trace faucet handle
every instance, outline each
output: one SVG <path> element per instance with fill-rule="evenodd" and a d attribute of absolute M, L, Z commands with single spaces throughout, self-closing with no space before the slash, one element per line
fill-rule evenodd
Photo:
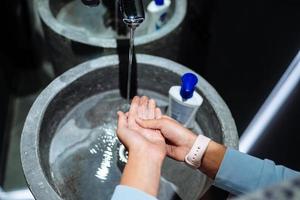
<path fill-rule="evenodd" d="M 121 10 L 123 19 L 123 22 L 128 25 L 126 26 L 132 27 L 134 28 L 138 26 L 144 21 L 145 17 L 144 7 L 143 4 L 142 0 L 119 0 Z"/>
<path fill-rule="evenodd" d="M 84 5 L 91 6 L 91 7 L 98 6 L 100 4 L 100 0 L 81 0 Z"/>

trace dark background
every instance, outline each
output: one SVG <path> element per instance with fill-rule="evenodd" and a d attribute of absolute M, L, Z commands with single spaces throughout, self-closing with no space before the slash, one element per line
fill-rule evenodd
<path fill-rule="evenodd" d="M 300 1 L 292 0 L 261 0 L 247 1 L 232 0 L 226 1 L 215 0 L 211 1 L 194 1 L 189 6 L 191 23 L 185 27 L 185 36 L 183 40 L 183 48 L 181 62 L 198 72 L 213 85 L 228 105 L 236 122 L 239 134 L 241 135 L 290 63 L 300 49 L 300 28 L 299 24 L 300 16 Z M 299 83 L 296 89 L 280 111 L 272 123 L 249 153 L 263 159 L 267 158 L 296 170 L 300 170 L 299 148 L 300 140 L 300 129 L 298 124 L 300 120 L 300 111 L 299 106 L 300 94 Z M 212 192 L 217 199 L 225 196 L 214 188 Z"/>
<path fill-rule="evenodd" d="M 0 162 L 0 179 L 1 183 L 3 182 L 4 170 L 4 162 L 6 155 L 7 141 L 8 137 L 5 133 L 9 108 L 9 103 L 10 95 L 14 92 L 13 83 L 13 79 L 18 73 L 13 74 L 13 71 L 17 72 L 17 68 L 21 71 L 28 67 L 28 69 L 32 67 L 33 58 L 31 59 L 30 43 L 27 37 L 29 28 L 28 24 L 26 25 L 29 21 L 25 21 L 21 19 L 24 14 L 20 11 L 21 3 L 16 1 L 8 1 L 4 0 L 6 1 L 1 1 L 1 15 L 0 20 L 2 27 L 0 33 L 1 42 L 0 49 L 0 57 L 1 61 L 0 74 L 0 140 L 1 144 L 0 149 L 1 150 L 0 155 L 1 155 Z"/>
<path fill-rule="evenodd" d="M 213 85 L 228 105 L 232 112 L 240 135 L 245 129 L 300 48 L 300 0 L 229 0 L 225 1 L 219 0 L 190 0 L 187 21 L 183 31 L 182 43 L 181 47 L 182 51 L 179 62 L 193 69 L 205 78 Z M 1 66 L 0 71 L 0 129 L 1 159 L 4 159 L 4 150 L 7 143 L 4 132 L 9 109 L 10 96 L 20 96 L 32 93 L 44 87 L 43 79 L 40 75 L 41 56 L 35 45 L 38 38 L 32 30 L 30 15 L 26 1 L 18 0 L 1 0 L 1 6 L 2 10 L 0 20 L 2 27 L 0 33 L 1 44 L 0 49 Z M 300 120 L 300 111 L 298 103 L 300 99 L 299 85 L 267 131 L 250 153 L 259 157 L 273 159 L 276 163 L 285 165 L 300 171 L 299 147 L 300 141 L 300 129 L 298 124 Z M 0 181 L 2 180 L 1 172 Z"/>
<path fill-rule="evenodd" d="M 290 63 L 300 49 L 300 28 L 299 24 L 300 16 L 300 1 L 292 0 L 283 1 L 279 0 L 261 0 L 247 1 L 231 0 L 227 1 L 214 0 L 210 1 L 194 1 L 189 6 L 191 23 L 185 27 L 185 34 L 180 62 L 193 69 L 206 78 L 218 91 L 228 105 L 236 122 L 240 136 L 262 104 Z M 266 130 L 265 135 L 251 152 L 251 154 L 264 158 L 272 159 L 281 164 L 300 170 L 300 159 L 297 159 L 297 146 L 300 141 L 300 128 L 296 125 L 299 120 L 300 110 L 296 102 L 300 100 L 299 85 L 296 90 L 277 117 L 273 124 Z"/>

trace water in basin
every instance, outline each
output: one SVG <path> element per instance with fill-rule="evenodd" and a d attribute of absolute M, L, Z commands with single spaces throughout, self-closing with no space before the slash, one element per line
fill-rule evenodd
<path fill-rule="evenodd" d="M 126 154 L 124 150 L 116 136 L 117 112 L 119 110 L 127 111 L 129 108 L 127 101 L 119 96 L 119 90 L 114 90 L 93 96 L 85 100 L 72 109 L 61 122 L 51 143 L 49 158 L 52 179 L 58 193 L 65 199 L 86 199 L 93 200 L 110 199 L 116 185 L 118 185 L 120 180 L 121 174 L 126 162 Z M 165 166 L 166 176 L 162 176 L 159 199 L 180 199 L 177 193 L 176 183 L 173 183 L 168 177 L 174 167 L 181 165 L 170 160 L 166 160 Z M 140 90 L 138 95 L 146 95 L 156 99 L 158 105 L 164 112 L 168 101 L 167 97 L 158 94 L 150 91 Z M 170 163 L 172 163 L 172 167 L 169 167 Z"/>

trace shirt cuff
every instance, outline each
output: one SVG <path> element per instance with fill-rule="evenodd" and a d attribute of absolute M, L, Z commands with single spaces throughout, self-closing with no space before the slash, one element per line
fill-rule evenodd
<path fill-rule="evenodd" d="M 157 198 L 137 189 L 130 187 L 122 185 L 118 185 L 116 188 L 112 197 L 111 200 L 157 200 Z"/>

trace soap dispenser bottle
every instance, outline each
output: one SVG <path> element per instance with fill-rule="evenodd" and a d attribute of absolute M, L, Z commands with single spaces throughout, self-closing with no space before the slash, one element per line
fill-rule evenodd
<path fill-rule="evenodd" d="M 147 12 L 149 17 L 148 28 L 148 33 L 154 32 L 155 31 L 161 29 L 164 24 L 166 23 L 167 17 L 171 3 L 171 0 L 152 0 L 147 7 Z"/>
<path fill-rule="evenodd" d="M 172 86 L 169 91 L 169 102 L 168 115 L 182 124 L 186 127 L 189 128 L 193 128 L 193 124 L 195 120 L 195 116 L 197 112 L 203 101 L 203 98 L 195 91 L 195 87 L 198 81 L 197 76 L 192 73 L 186 73 L 181 77 L 182 82 L 181 86 Z"/>

